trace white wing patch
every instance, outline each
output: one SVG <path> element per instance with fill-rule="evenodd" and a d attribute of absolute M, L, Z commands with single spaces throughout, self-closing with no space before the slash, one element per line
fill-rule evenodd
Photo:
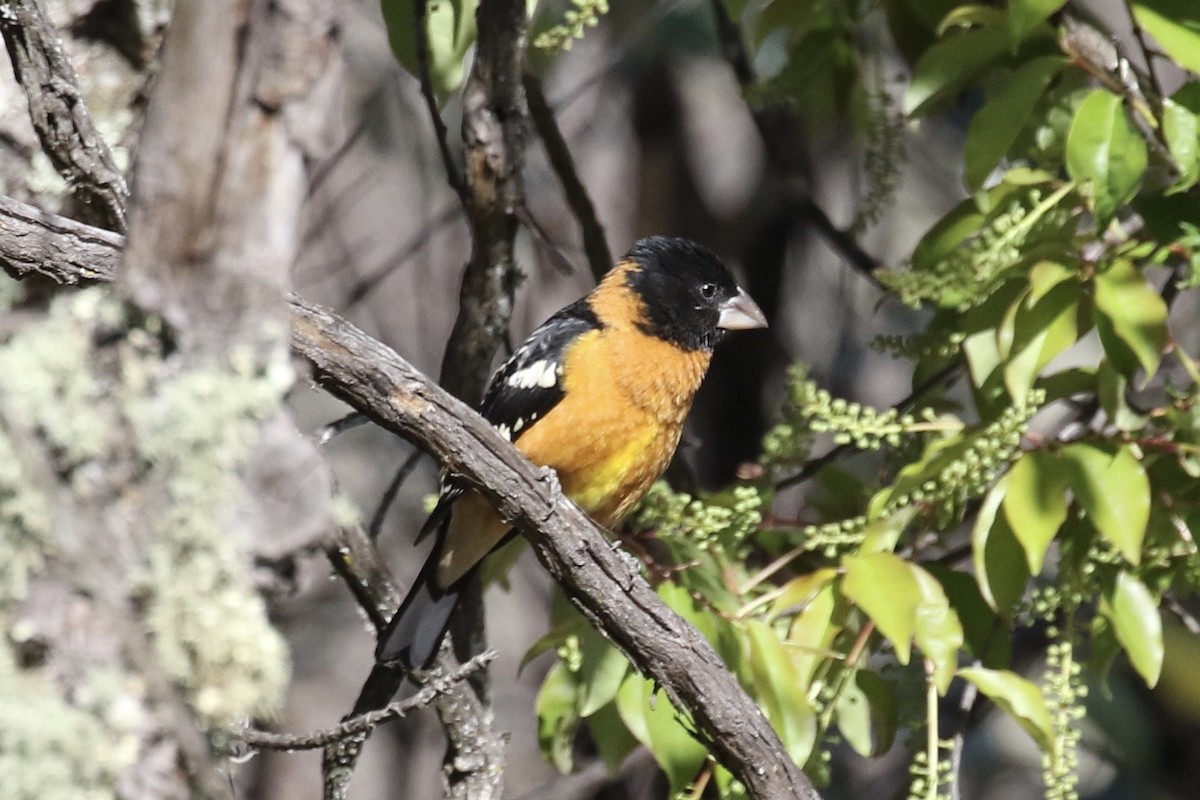
<path fill-rule="evenodd" d="M 556 385 L 561 374 L 561 366 L 549 360 L 541 359 L 512 373 L 506 381 L 509 386 L 518 389 L 551 388 Z"/>

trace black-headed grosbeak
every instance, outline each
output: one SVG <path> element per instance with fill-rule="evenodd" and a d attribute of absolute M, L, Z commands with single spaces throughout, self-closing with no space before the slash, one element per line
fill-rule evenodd
<path fill-rule="evenodd" d="M 556 313 L 532 333 L 491 378 L 480 412 L 534 464 L 555 468 L 564 493 L 604 527 L 613 527 L 636 505 L 666 469 L 678 445 L 685 420 L 723 331 L 766 327 L 765 316 L 711 250 L 685 239 L 656 236 L 640 240 L 590 294 Z M 485 557 L 507 539 L 512 529 L 479 493 L 449 483 L 418 539 L 436 531 L 436 544 L 412 589 L 379 639 L 376 661 L 408 671 L 429 667 L 436 656 L 458 602 L 461 589 Z"/>

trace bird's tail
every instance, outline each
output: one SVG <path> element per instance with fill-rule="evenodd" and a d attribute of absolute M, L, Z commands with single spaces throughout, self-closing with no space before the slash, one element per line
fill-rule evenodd
<path fill-rule="evenodd" d="M 376 651 L 376 663 L 362 689 L 351 715 L 357 715 L 381 708 L 388 704 L 412 670 L 429 668 L 435 660 L 461 597 L 463 587 L 471 576 L 466 576 L 447 589 L 440 589 L 436 580 L 441 547 L 439 542 L 425 563 L 400 607 L 381 634 Z"/>
<path fill-rule="evenodd" d="M 426 562 L 408 594 L 380 637 L 375 659 L 380 663 L 397 664 L 407 672 L 417 669 L 425 669 L 432 665 L 447 631 L 453 614 L 459 603 L 462 588 L 469 577 L 456 581 L 451 587 L 442 589 L 436 583 L 440 546 Z"/>

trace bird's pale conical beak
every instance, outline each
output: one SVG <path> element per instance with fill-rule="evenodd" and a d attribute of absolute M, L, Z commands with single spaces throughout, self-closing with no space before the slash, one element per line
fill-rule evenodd
<path fill-rule="evenodd" d="M 743 289 L 739 288 L 738 294 L 722 303 L 719 307 L 719 318 L 716 327 L 726 330 L 744 330 L 765 328 L 769 326 L 766 317 L 757 305 Z"/>

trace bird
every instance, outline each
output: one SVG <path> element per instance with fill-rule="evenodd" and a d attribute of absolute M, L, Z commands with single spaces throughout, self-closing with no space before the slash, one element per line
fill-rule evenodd
<path fill-rule="evenodd" d="M 599 525 L 611 530 L 635 507 L 668 466 L 679 443 L 685 421 L 717 345 L 727 331 L 766 328 L 767 318 L 714 252 L 690 239 L 653 235 L 638 241 L 589 294 L 555 313 L 522 343 L 492 376 L 479 409 L 483 417 L 535 465 L 554 469 L 563 492 Z M 417 538 L 435 535 L 434 547 L 405 599 L 378 639 L 376 664 L 407 674 L 432 666 L 465 587 L 486 556 L 515 533 L 479 492 L 449 481 Z"/>

